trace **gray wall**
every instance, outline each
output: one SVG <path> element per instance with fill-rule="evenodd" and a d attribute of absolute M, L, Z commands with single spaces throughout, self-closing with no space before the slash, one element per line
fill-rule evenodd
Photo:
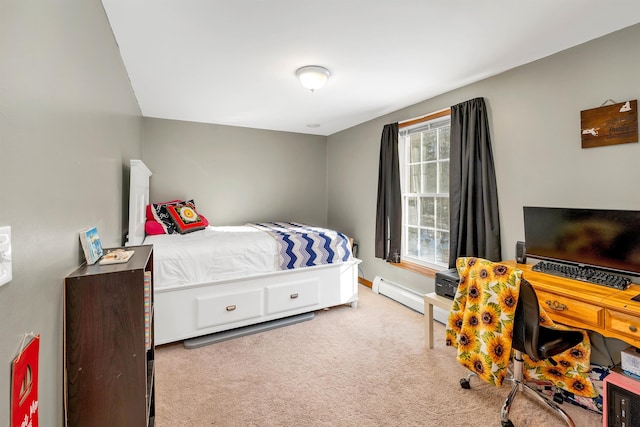
<path fill-rule="evenodd" d="M 328 137 L 329 200 L 329 223 L 356 238 L 360 243 L 360 256 L 365 277 L 370 280 L 379 275 L 422 292 L 433 291 L 433 280 L 392 266 L 374 257 L 375 217 L 380 136 L 384 124 L 420 116 L 445 108 L 475 97 L 485 97 L 490 113 L 491 132 L 497 176 L 504 259 L 515 259 L 515 241 L 524 239 L 522 207 L 528 205 L 621 209 L 640 209 L 640 195 L 636 189 L 638 160 L 640 156 L 640 143 L 585 149 L 581 149 L 580 130 L 580 111 L 597 107 L 610 98 L 618 102 L 640 98 L 640 24 L 499 75 L 431 99 Z"/>
<path fill-rule="evenodd" d="M 514 241 L 523 238 L 522 205 L 529 204 L 639 209 L 639 196 L 634 189 L 639 143 L 584 150 L 580 148 L 579 111 L 601 105 L 608 98 L 621 101 L 640 97 L 640 25 L 412 106 L 326 138 L 259 130 L 145 119 L 143 123 L 100 1 L 75 0 L 37 3 L 0 0 L 0 184 L 0 224 L 13 226 L 13 282 L 0 287 L 0 363 L 0 426 L 9 426 L 9 367 L 25 332 L 41 333 L 39 397 L 40 425 L 62 425 L 62 314 L 63 278 L 83 260 L 78 238 L 79 229 L 97 225 L 105 247 L 119 245 L 126 226 L 127 160 L 142 157 L 152 170 L 152 199 L 192 198 L 215 225 L 257 220 L 290 219 L 330 225 L 353 236 L 361 243 L 362 271 L 369 280 L 378 274 L 425 291 L 433 289 L 432 280 L 392 267 L 373 257 L 375 204 L 380 133 L 384 123 L 420 116 L 477 96 L 485 97 L 489 106 L 498 179 L 505 259 L 514 257 Z"/>
<path fill-rule="evenodd" d="M 327 218 L 326 137 L 237 127 L 158 119 L 144 118 L 143 159 L 152 172 L 150 195 L 152 203 L 175 199 L 194 199 L 198 210 L 214 225 L 236 225 L 248 222 L 271 221 L 298 221 L 322 226 L 326 225 Z"/>
<path fill-rule="evenodd" d="M 141 116 L 100 0 L 71 0 L 60 2 L 31 2 L 0 0 L 0 226 L 11 225 L 13 237 L 13 280 L 0 289 L 0 426 L 10 426 L 10 366 L 24 334 L 32 331 L 41 335 L 39 367 L 39 421 L 42 426 L 62 425 L 63 417 L 63 279 L 83 261 L 78 234 L 83 227 L 97 226 L 105 247 L 119 245 L 125 228 L 127 204 L 123 191 L 128 185 L 127 160 L 141 156 Z"/>

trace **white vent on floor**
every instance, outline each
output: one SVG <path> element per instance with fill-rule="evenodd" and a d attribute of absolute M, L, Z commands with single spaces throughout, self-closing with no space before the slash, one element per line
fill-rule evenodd
<path fill-rule="evenodd" d="M 419 293 L 404 286 L 377 276 L 376 276 L 372 284 L 372 290 L 376 293 L 384 295 L 420 313 L 424 314 L 424 294 Z M 437 307 L 434 307 L 433 313 L 434 319 L 442 323 L 446 323 L 448 315 L 448 312 Z"/>

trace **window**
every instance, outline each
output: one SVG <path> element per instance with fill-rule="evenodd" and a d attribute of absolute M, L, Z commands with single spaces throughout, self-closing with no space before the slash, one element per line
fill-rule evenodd
<path fill-rule="evenodd" d="M 402 227 L 402 258 L 407 261 L 438 269 L 447 268 L 449 260 L 449 163 L 450 141 L 450 112 L 444 114 L 435 114 L 425 120 L 417 120 L 416 124 L 406 125 L 400 129 L 399 140 L 403 216 Z"/>

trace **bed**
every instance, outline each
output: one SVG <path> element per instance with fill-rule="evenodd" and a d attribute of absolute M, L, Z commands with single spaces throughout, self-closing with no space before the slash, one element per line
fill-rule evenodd
<path fill-rule="evenodd" d="M 280 269 L 292 260 L 282 260 L 283 248 L 275 236 L 281 223 L 248 224 L 235 227 L 216 227 L 209 225 L 205 229 L 185 234 L 146 235 L 145 229 L 151 172 L 141 160 L 131 160 L 130 181 L 128 246 L 151 244 L 154 248 L 154 325 L 156 345 L 180 341 L 278 320 L 335 306 L 346 304 L 356 307 L 358 298 L 358 265 L 360 261 L 352 256 L 349 247 L 327 264 Z"/>

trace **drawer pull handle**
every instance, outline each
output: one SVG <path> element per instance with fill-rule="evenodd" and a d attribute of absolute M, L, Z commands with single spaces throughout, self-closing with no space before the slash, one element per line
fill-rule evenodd
<path fill-rule="evenodd" d="M 550 309 L 557 311 L 563 311 L 567 309 L 567 306 L 561 303 L 560 304 L 557 300 L 551 301 L 547 300 L 546 303 Z"/>
<path fill-rule="evenodd" d="M 633 325 L 630 325 L 629 328 L 630 331 L 635 333 L 636 331 L 637 333 L 637 327 Z"/>
<path fill-rule="evenodd" d="M 298 298 L 299 294 L 298 293 L 294 293 L 290 295 L 291 300 L 292 299 L 294 299 Z"/>
<path fill-rule="evenodd" d="M 229 311 L 234 311 L 236 309 L 236 305 L 230 305 L 226 307 L 226 311 L 231 312 Z"/>

